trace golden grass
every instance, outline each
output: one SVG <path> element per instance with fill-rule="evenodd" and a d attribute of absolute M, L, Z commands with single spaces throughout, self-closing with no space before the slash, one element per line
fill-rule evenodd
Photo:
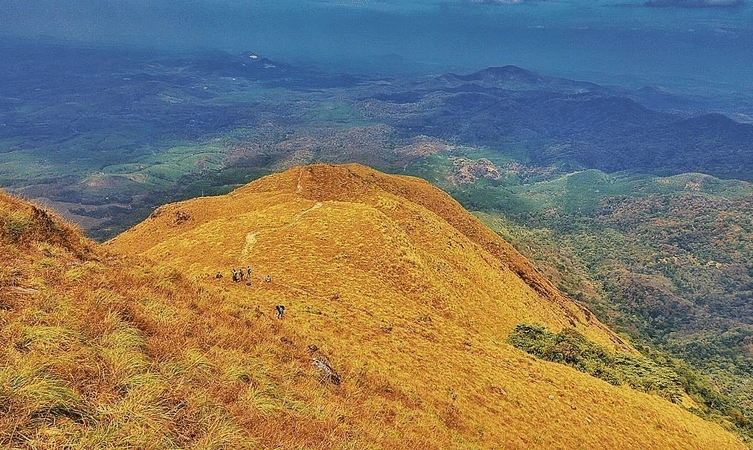
<path fill-rule="evenodd" d="M 102 248 L 75 235 L 69 239 L 51 234 L 3 236 L 0 258 L 0 444 L 12 448 L 170 448 L 393 449 L 500 448 L 743 448 L 734 436 L 661 399 L 610 385 L 560 365 L 538 361 L 504 343 L 507 334 L 519 321 L 534 320 L 554 330 L 574 325 L 591 338 L 623 348 L 604 327 L 554 290 L 497 238 L 479 229 L 450 201 L 421 181 L 385 176 L 357 166 L 332 169 L 317 166 L 262 179 L 225 197 L 199 199 L 160 208 L 153 217 Z M 250 264 L 255 272 L 241 283 L 231 282 L 228 269 Z M 24 210 L 35 228 L 33 210 L 11 199 L 9 209 Z M 286 319 L 274 319 L 274 304 L 286 304 Z M 323 363 L 337 373 L 340 383 L 334 384 Z"/>

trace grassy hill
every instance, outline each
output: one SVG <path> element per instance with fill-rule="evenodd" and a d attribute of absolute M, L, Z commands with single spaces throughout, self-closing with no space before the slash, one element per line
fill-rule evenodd
<path fill-rule="evenodd" d="M 181 326 L 184 336 L 200 325 L 214 341 L 203 346 L 177 340 L 170 345 L 181 349 L 154 362 L 157 367 L 201 356 L 201 373 L 195 376 L 196 386 L 211 390 L 209 398 L 240 432 L 262 447 L 311 448 L 742 448 L 742 444 L 717 425 L 702 421 L 676 404 L 624 387 L 616 387 L 565 366 L 536 359 L 506 343 L 507 335 L 522 322 L 537 322 L 554 331 L 574 330 L 615 353 L 630 355 L 634 351 L 580 307 L 551 286 L 526 260 L 439 190 L 418 179 L 384 175 L 358 165 L 334 167 L 319 165 L 297 168 L 259 180 L 222 197 L 200 198 L 159 208 L 149 219 L 106 244 L 108 250 L 132 255 L 127 261 L 142 261 L 142 257 L 175 269 L 170 273 L 202 294 L 187 303 L 207 308 Z M 237 283 L 231 282 L 230 269 L 251 266 L 254 274 Z M 273 306 L 286 305 L 285 319 L 274 319 Z"/>
<path fill-rule="evenodd" d="M 261 179 L 224 197 L 204 198 L 159 208 L 149 220 L 104 246 L 86 240 L 77 230 L 43 210 L 4 194 L 0 195 L 0 441 L 5 448 L 137 448 L 142 449 L 353 448 L 744 448 L 736 437 L 659 397 L 612 385 L 562 365 L 541 361 L 505 343 L 508 333 L 519 321 L 536 321 L 553 330 L 575 330 L 625 356 L 633 351 L 583 310 L 553 289 L 513 250 L 434 187 L 416 179 L 383 175 L 360 166 L 312 166 Z M 233 284 L 228 275 L 229 267 L 252 265 L 253 275 Z M 274 304 L 287 306 L 284 320 L 274 318 Z"/>

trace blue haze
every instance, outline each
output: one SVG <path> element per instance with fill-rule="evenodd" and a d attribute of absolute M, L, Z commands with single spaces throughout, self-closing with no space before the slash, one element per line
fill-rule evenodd
<path fill-rule="evenodd" d="M 273 1 L 251 0 L 0 0 L 0 32 L 7 36 L 42 37 L 91 44 L 118 44 L 165 49 L 219 49 L 229 51 L 253 51 L 271 58 L 315 64 L 333 71 L 353 71 L 376 74 L 397 71 L 417 73 L 468 72 L 491 66 L 511 64 L 548 73 L 630 85 L 657 84 L 685 86 L 710 86 L 751 94 L 749 68 L 753 66 L 753 7 L 739 2 L 732 7 L 648 7 L 641 1 L 626 3 L 622 0 L 530 1 L 507 5 L 495 1 L 429 0 Z M 694 6 L 720 0 L 663 0 L 665 4 L 679 3 Z"/>

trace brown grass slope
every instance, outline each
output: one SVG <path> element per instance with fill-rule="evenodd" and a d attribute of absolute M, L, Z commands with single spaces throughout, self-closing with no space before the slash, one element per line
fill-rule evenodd
<path fill-rule="evenodd" d="M 513 326 L 526 320 L 541 323 L 554 331 L 573 326 L 594 341 L 625 351 L 631 350 L 583 309 L 562 295 L 513 249 L 443 193 L 419 179 L 385 175 L 359 165 L 337 166 L 314 165 L 263 178 L 222 197 L 202 198 L 160 207 L 150 218 L 107 244 L 108 248 L 168 265 L 201 288 L 204 310 L 179 330 L 148 329 L 144 339 L 172 339 L 176 342 L 152 344 L 172 348 L 154 364 L 174 364 L 193 349 L 185 336 L 210 327 L 213 341 L 195 349 L 208 367 L 194 380 L 202 381 L 230 424 L 261 447 L 300 448 L 743 448 L 735 437 L 664 400 L 608 384 L 568 368 L 534 359 L 504 343 Z M 253 267 L 253 275 L 236 284 L 230 280 L 230 268 Z M 273 317 L 274 304 L 286 305 L 286 317 L 280 321 Z M 236 381 L 228 381 L 228 373 L 243 373 Z"/>
<path fill-rule="evenodd" d="M 290 360 L 291 352 L 266 330 L 215 310 L 215 305 L 224 301 L 185 281 L 173 268 L 127 262 L 83 237 L 78 230 L 43 210 L 0 192 L 0 448 L 49 449 L 133 448 L 138 449 L 203 448 L 254 448 L 256 441 L 239 425 L 225 399 L 247 385 L 245 372 L 259 364 L 253 355 L 265 354 L 270 362 L 281 355 Z M 208 377 L 223 379 L 223 383 L 207 384 Z M 223 365 L 219 367 L 212 361 L 222 353 Z M 256 433 L 259 440 L 264 437 L 263 428 Z M 235 399 L 234 404 L 242 408 L 244 403 Z M 262 379 L 262 374 L 254 373 L 254 380 Z M 251 420 L 262 415 L 246 415 Z"/>

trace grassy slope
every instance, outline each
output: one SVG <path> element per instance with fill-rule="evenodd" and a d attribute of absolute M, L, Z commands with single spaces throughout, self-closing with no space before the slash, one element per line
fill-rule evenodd
<path fill-rule="evenodd" d="M 204 198 L 161 207 L 150 219 L 112 241 L 109 247 L 168 264 L 203 287 L 206 296 L 216 296 L 215 312 L 243 321 L 261 340 L 278 334 L 290 359 L 263 360 L 270 355 L 257 351 L 261 364 L 246 366 L 247 353 L 236 349 L 241 368 L 253 379 L 260 373 L 278 374 L 262 394 L 253 382 L 240 388 L 225 404 L 242 428 L 255 436 L 261 425 L 248 417 L 265 410 L 265 422 L 280 425 L 288 433 L 259 442 L 265 445 L 313 445 L 314 440 L 305 440 L 314 423 L 328 430 L 322 447 L 413 447 L 665 448 L 735 448 L 741 446 L 732 436 L 667 402 L 623 388 L 617 388 L 568 368 L 535 360 L 504 343 L 507 334 L 518 322 L 535 320 L 557 330 L 574 324 L 591 339 L 614 346 L 615 337 L 575 304 L 560 295 L 511 248 L 436 189 L 417 179 L 385 176 L 359 166 L 338 167 L 312 166 L 265 178 L 221 198 Z M 325 356 L 344 381 L 338 386 L 321 385 L 310 360 Z M 229 282 L 229 268 L 253 265 L 255 275 L 241 283 Z M 212 346 L 202 352 L 215 368 L 225 367 L 227 357 Z M 288 317 L 282 321 L 271 320 L 273 304 L 286 304 Z M 248 397 L 250 390 L 262 402 L 238 409 L 238 400 Z M 217 389 L 224 383 L 210 370 L 205 381 Z M 225 345 L 244 345 L 244 339 L 230 339 Z M 218 270 L 226 273 L 223 279 L 212 278 Z M 261 280 L 267 273 L 273 278 L 270 284 Z"/>
<path fill-rule="evenodd" d="M 3 330 L 0 336 L 0 443 L 7 448 L 139 448 L 150 449 L 181 448 L 250 448 L 253 444 L 235 422 L 222 400 L 244 383 L 238 381 L 241 373 L 230 356 L 218 367 L 207 350 L 236 354 L 239 349 L 223 345 L 231 335 L 249 337 L 243 349 L 249 359 L 256 349 L 274 353 L 276 338 L 264 338 L 259 330 L 212 308 L 220 300 L 185 282 L 173 269 L 128 262 L 88 241 L 68 225 L 27 204 L 0 193 L 0 222 L 2 226 L 0 321 Z M 223 383 L 207 384 L 209 374 L 221 379 Z"/>

